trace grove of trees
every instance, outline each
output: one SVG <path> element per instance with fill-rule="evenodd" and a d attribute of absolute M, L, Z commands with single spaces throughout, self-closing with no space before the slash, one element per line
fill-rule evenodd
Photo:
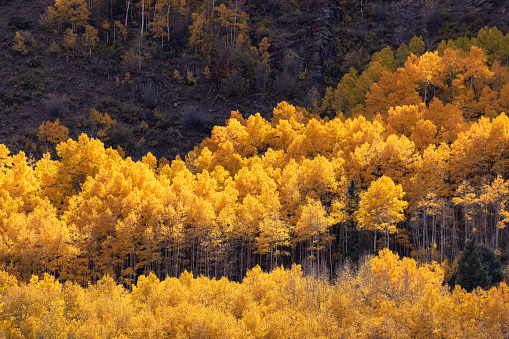
<path fill-rule="evenodd" d="M 106 274 L 127 285 L 139 276 L 154 272 L 158 277 L 177 276 L 186 269 L 196 274 L 240 280 L 255 264 L 269 270 L 281 264 L 301 263 L 312 272 L 332 272 L 339 261 L 387 247 L 425 262 L 453 262 L 463 249 L 466 240 L 475 234 L 480 242 L 504 258 L 508 250 L 508 163 L 503 155 L 508 142 L 509 118 L 503 113 L 492 119 L 486 117 L 470 122 L 464 120 L 456 125 L 457 138 L 451 143 L 431 143 L 420 149 L 415 146 L 416 135 L 398 134 L 379 114 L 372 122 L 362 116 L 348 119 L 321 119 L 284 102 L 274 109 L 272 121 L 267 121 L 258 114 L 245 119 L 235 111 L 225 126 L 216 126 L 209 137 L 183 160 L 158 160 L 149 153 L 139 161 L 123 157 L 123 152 L 104 147 L 103 143 L 84 134 L 76 141 L 69 139 L 57 145 L 55 161 L 49 153 L 37 162 L 21 152 L 13 156 L 3 145 L 1 187 L 1 240 L 3 269 L 25 281 L 35 274 L 50 272 L 59 279 L 85 283 L 97 281 Z M 53 142 L 52 130 L 57 136 L 66 135 L 62 127 L 56 122 L 41 125 L 41 140 Z M 425 107 L 397 106 L 395 110 L 420 111 Z"/>
<path fill-rule="evenodd" d="M 395 52 L 388 47 L 374 54 L 362 73 L 352 68 L 334 88 L 330 87 L 306 109 L 281 101 L 270 114 L 244 115 L 237 111 L 183 158 L 158 159 L 150 153 L 137 160 L 127 156 L 121 147 L 106 147 L 115 118 L 93 107 L 83 124 L 89 133 L 73 139 L 59 119 L 42 123 L 36 136 L 45 153 L 40 159 L 0 146 L 0 327 L 6 336 L 43 337 L 303 337 L 507 337 L 509 291 L 505 282 L 487 290 L 503 279 L 499 258 L 509 259 L 509 116 L 509 39 L 500 30 L 484 28 L 474 38 L 443 41 L 435 51 L 426 51 L 422 38 L 416 37 Z M 167 70 L 176 80 L 194 83 L 197 75 L 229 83 L 235 91 L 249 75 L 258 89 L 265 87 L 271 69 L 270 42 L 266 36 L 251 47 L 244 2 L 194 4 L 183 1 L 111 1 L 57 0 L 43 15 L 45 28 L 63 33 L 62 45 L 73 58 L 79 52 L 90 59 L 99 41 L 120 40 L 137 30 L 137 43 L 122 57 L 126 67 L 136 70 L 147 56 L 143 50 L 146 41 L 177 49 L 176 32 L 188 26 L 188 52 L 204 61 L 203 74 L 180 74 L 178 70 Z M 306 76 L 299 55 L 291 50 L 282 57 L 280 84 L 292 98 L 292 83 Z M 28 54 L 29 36 L 18 32 L 13 47 L 16 53 Z M 150 128 L 144 119 L 138 129 Z M 235 54 L 237 64 L 229 63 Z"/>
<path fill-rule="evenodd" d="M 445 273 L 438 264 L 418 264 L 411 258 L 401 258 L 385 248 L 378 256 L 365 258 L 356 270 L 345 264 L 332 284 L 328 279 L 304 275 L 301 266 L 295 265 L 289 269 L 277 268 L 268 274 L 257 266 L 247 272 L 241 283 L 222 278 L 195 277 L 186 271 L 178 277 L 170 277 L 160 280 L 152 273 L 147 276 L 141 275 L 130 292 L 107 276 L 86 288 L 71 282 L 62 283 L 48 274 L 32 277 L 29 283 L 18 283 L 16 278 L 4 272 L 0 272 L 0 332 L 6 337 L 43 338 L 161 338 L 298 338 L 428 338 L 505 338 L 509 333 L 509 289 L 504 282 L 488 291 L 479 288 L 470 293 L 457 286 L 452 292 L 442 282 Z"/>

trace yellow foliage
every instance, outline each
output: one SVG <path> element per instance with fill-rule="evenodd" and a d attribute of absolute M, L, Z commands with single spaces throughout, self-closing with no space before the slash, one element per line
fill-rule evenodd
<path fill-rule="evenodd" d="M 68 137 L 68 130 L 64 125 L 60 125 L 59 118 L 52 123 L 48 120 L 39 127 L 38 139 L 43 142 L 44 142 L 46 147 L 48 143 L 56 145 L 58 143 L 66 141 Z"/>
<path fill-rule="evenodd" d="M 30 33 L 16 31 L 14 39 L 14 46 L 13 44 L 12 48 L 14 51 L 19 53 L 25 55 L 29 53 L 29 48 L 28 50 L 27 44 L 33 44 L 34 41 Z"/>
<path fill-rule="evenodd" d="M 356 219 L 359 223 L 359 228 L 366 228 L 373 231 L 380 231 L 386 234 L 386 246 L 388 246 L 388 234 L 397 232 L 396 224 L 404 220 L 403 210 L 407 207 L 408 203 L 402 200 L 404 193 L 401 185 L 395 185 L 393 181 L 389 177 L 383 176 L 371 184 L 366 192 L 361 193 L 359 208 L 356 214 Z"/>

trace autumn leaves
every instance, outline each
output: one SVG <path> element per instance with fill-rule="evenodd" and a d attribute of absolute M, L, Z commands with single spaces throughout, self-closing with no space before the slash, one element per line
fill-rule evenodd
<path fill-rule="evenodd" d="M 383 176 L 377 180 L 372 182 L 367 191 L 361 194 L 359 208 L 356 214 L 356 219 L 359 224 L 359 228 L 374 231 L 380 231 L 385 234 L 385 247 L 389 248 L 389 234 L 397 232 L 396 224 L 405 220 L 404 211 L 408 204 L 407 202 L 402 200 L 404 193 L 401 185 L 395 185 L 391 178 Z M 374 250 L 376 253 L 376 235 L 374 238 Z"/>
<path fill-rule="evenodd" d="M 4 271 L 0 271 L 0 333 L 8 337 L 47 338 L 174 338 L 371 338 L 375 335 L 380 338 L 504 338 L 508 333 L 509 309 L 509 289 L 505 283 L 486 291 L 479 288 L 469 293 L 458 287 L 451 291 L 442 284 L 444 272 L 438 263 L 420 264 L 408 257 L 402 258 L 386 249 L 374 257 L 367 257 L 355 268 L 346 264 L 333 281 L 304 274 L 300 264 L 287 269 L 280 267 L 265 273 L 258 265 L 249 270 L 241 282 L 230 281 L 225 278 L 215 279 L 202 276 L 196 277 L 186 271 L 176 277 L 157 278 L 155 274 L 141 275 L 129 291 L 107 276 L 86 287 L 70 282 L 62 283 L 48 274 L 32 277 L 28 283 L 19 282 Z"/>

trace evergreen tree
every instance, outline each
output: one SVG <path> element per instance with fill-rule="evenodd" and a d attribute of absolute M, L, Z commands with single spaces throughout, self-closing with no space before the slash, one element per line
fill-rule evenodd
<path fill-rule="evenodd" d="M 493 285 L 497 283 L 502 281 L 503 279 L 502 265 L 500 259 L 491 249 L 486 246 L 482 244 L 477 244 L 478 249 L 480 253 L 481 258 L 481 262 L 482 262 L 488 274 L 488 278 L 490 281 L 490 285 Z"/>
<path fill-rule="evenodd" d="M 454 283 L 459 285 L 466 290 L 470 292 L 478 286 L 485 289 L 502 280 L 502 270 L 499 258 L 487 247 L 481 244 L 477 244 L 475 236 L 473 236 L 467 243 L 463 253 L 458 262 L 458 268 L 454 279 Z"/>
<path fill-rule="evenodd" d="M 487 287 L 489 283 L 487 271 L 482 263 L 481 258 L 480 251 L 477 250 L 476 245 L 476 240 L 474 235 L 467 243 L 463 253 L 458 262 L 458 267 L 455 279 L 455 284 L 459 285 L 469 292 L 476 288 L 478 286 Z"/>

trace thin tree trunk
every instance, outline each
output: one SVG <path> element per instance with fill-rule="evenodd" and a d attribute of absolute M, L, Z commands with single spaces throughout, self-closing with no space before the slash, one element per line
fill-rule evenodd
<path fill-rule="evenodd" d="M 131 3 L 131 0 L 127 0 L 126 12 L 125 21 L 125 27 L 129 26 L 128 25 L 128 16 Z"/>
<path fill-rule="evenodd" d="M 144 32 L 145 22 L 145 0 L 142 0 L 142 17 L 141 21 L 142 19 L 141 26 L 141 34 L 142 36 Z"/>

